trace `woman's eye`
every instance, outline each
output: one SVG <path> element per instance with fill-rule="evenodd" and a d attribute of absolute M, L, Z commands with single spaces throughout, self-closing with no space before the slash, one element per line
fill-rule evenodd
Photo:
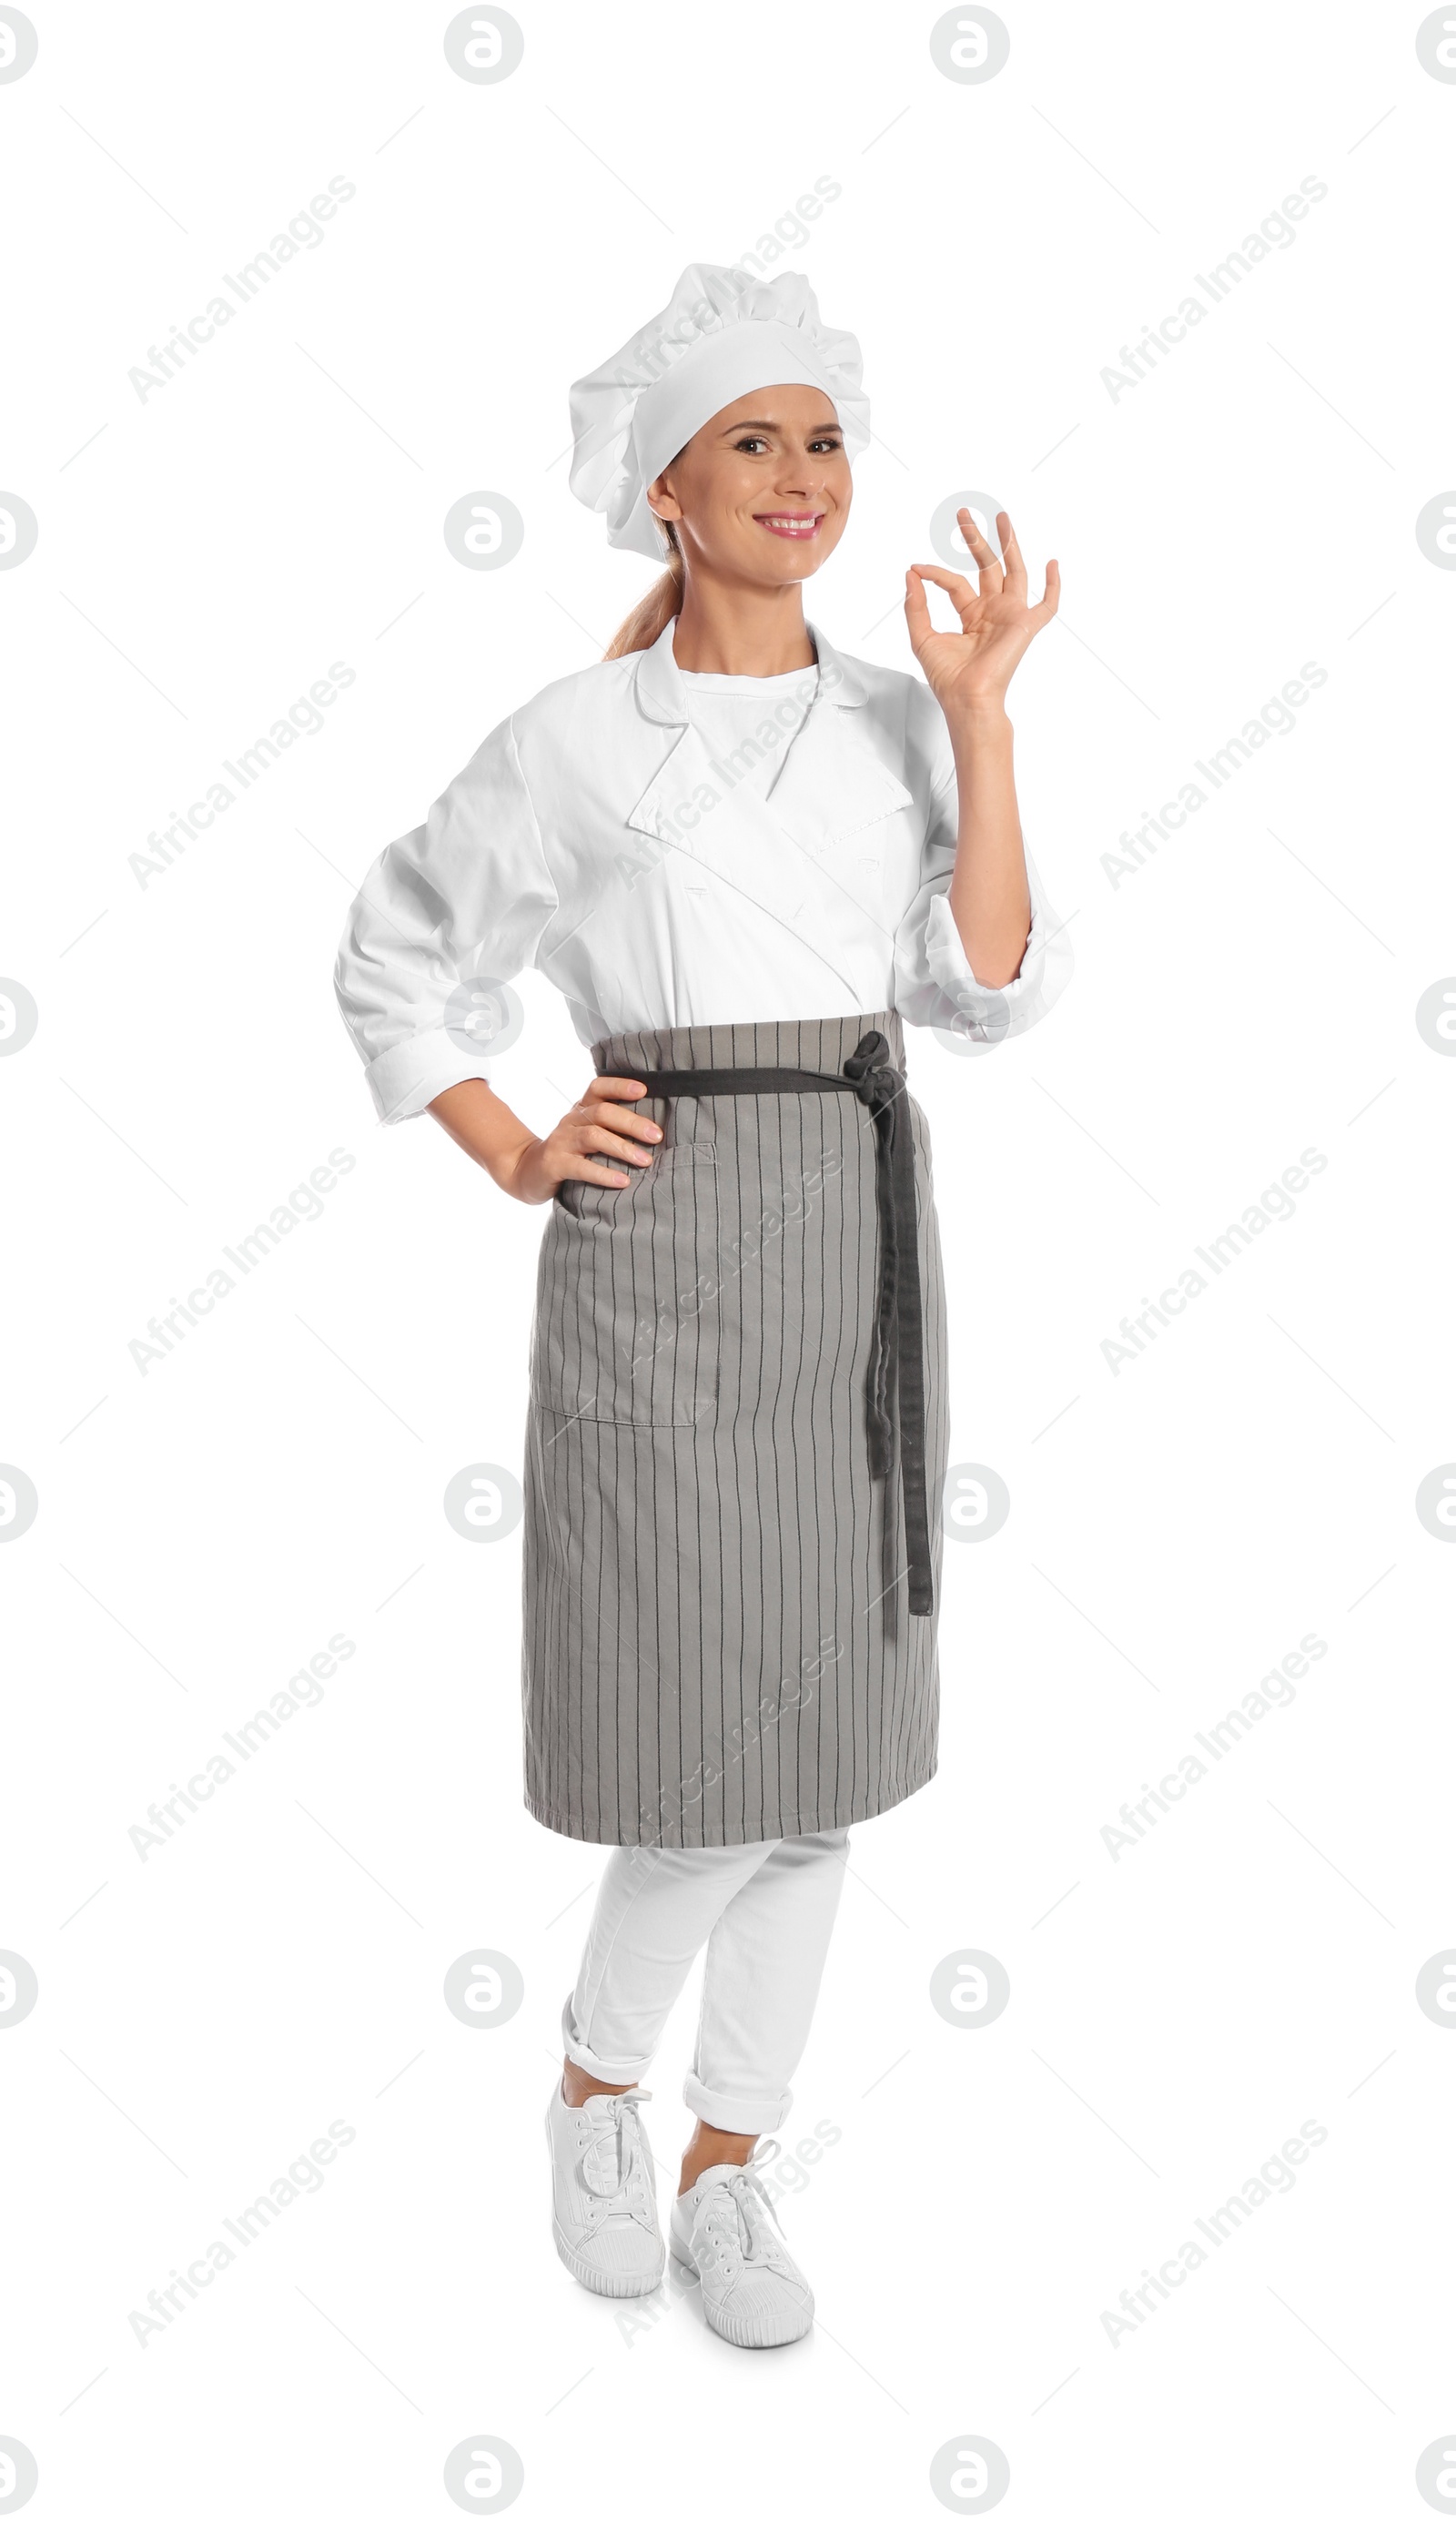
<path fill-rule="evenodd" d="M 761 436 L 750 434 L 735 443 L 735 451 L 751 451 L 768 446 L 769 442 Z M 832 454 L 842 451 L 842 442 L 836 437 L 811 442 L 811 451 L 822 451 Z"/>

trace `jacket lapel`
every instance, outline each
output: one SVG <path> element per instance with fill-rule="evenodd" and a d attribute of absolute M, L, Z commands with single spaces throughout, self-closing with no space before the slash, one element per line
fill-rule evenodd
<path fill-rule="evenodd" d="M 668 750 L 625 821 L 637 833 L 686 855 L 789 930 L 852 987 L 823 944 L 823 931 L 848 898 L 865 913 L 862 861 L 841 846 L 866 827 L 914 804 L 912 794 L 875 746 L 864 676 L 854 660 L 840 656 L 817 626 L 809 625 L 821 668 L 821 684 L 805 718 L 787 736 L 766 794 L 751 794 L 715 761 L 688 717 L 684 684 L 673 651 L 674 621 L 642 654 L 635 680 L 636 707 L 661 732 Z"/>

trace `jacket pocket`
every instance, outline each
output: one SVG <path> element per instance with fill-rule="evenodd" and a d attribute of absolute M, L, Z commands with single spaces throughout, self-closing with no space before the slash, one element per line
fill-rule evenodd
<path fill-rule="evenodd" d="M 531 1397 L 539 1406 L 567 1418 L 641 1426 L 692 1427 L 709 1416 L 718 1398 L 718 1345 L 714 1260 L 719 1244 L 716 1150 L 710 1143 L 660 1146 L 651 1163 L 621 1189 L 575 1181 L 563 1184 L 552 1203 L 541 1246 L 530 1371 Z"/>

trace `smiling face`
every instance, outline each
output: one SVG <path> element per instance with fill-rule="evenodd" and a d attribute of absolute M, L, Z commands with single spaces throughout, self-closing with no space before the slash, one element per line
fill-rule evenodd
<path fill-rule="evenodd" d="M 688 570 L 763 587 L 796 584 L 815 574 L 838 543 L 852 499 L 851 469 L 833 403 L 822 390 L 799 384 L 755 389 L 712 416 L 649 487 L 648 500 L 656 515 L 673 524 Z"/>

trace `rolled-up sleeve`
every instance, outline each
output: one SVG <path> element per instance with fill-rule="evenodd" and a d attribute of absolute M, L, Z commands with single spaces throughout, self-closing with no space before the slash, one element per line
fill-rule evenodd
<path fill-rule="evenodd" d="M 932 790 L 922 863 L 922 882 L 899 924 L 895 938 L 895 1004 L 907 1023 L 949 1031 L 988 1047 L 1028 1030 L 1050 1009 L 1071 979 L 1073 957 L 1067 930 L 1049 900 L 1029 851 L 1025 853 L 1032 923 L 1017 973 L 1001 988 L 980 982 L 971 969 L 948 899 L 956 853 L 960 810 L 954 765 Z"/>
<path fill-rule="evenodd" d="M 388 1124 L 416 1116 L 445 1089 L 469 1077 L 489 1078 L 489 1064 L 467 1030 L 472 987 L 505 983 L 532 964 L 558 901 L 517 749 L 512 719 L 495 728 L 431 810 L 425 824 L 388 846 L 367 872 L 350 914 L 335 963 L 335 991 L 346 1025 L 359 1053 L 379 1118 Z"/>

